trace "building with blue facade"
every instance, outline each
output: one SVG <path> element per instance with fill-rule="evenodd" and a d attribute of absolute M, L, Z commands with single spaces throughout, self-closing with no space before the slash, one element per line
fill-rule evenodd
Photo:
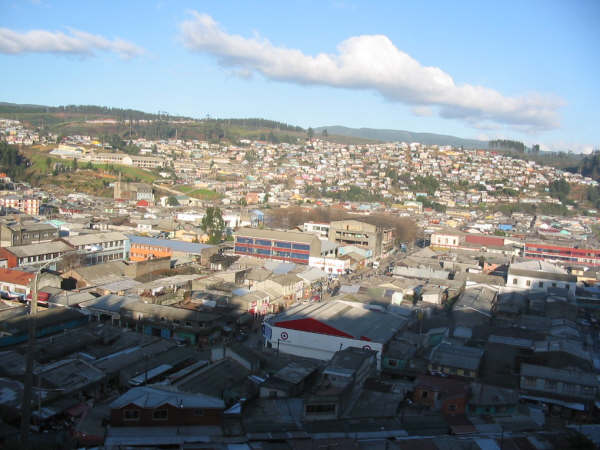
<path fill-rule="evenodd" d="M 328 251 L 326 246 L 322 246 L 321 240 L 315 235 L 292 231 L 283 231 L 264 229 L 242 228 L 234 234 L 234 250 L 236 255 L 244 255 L 309 265 L 309 257 L 324 257 L 323 253 Z"/>

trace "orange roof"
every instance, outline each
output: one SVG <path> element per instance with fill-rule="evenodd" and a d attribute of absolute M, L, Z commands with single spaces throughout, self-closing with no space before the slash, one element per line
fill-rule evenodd
<path fill-rule="evenodd" d="M 13 270 L 4 268 L 0 268 L 0 282 L 12 283 L 13 284 L 25 286 L 30 284 L 35 275 L 36 274 L 28 272 L 17 270 Z"/>

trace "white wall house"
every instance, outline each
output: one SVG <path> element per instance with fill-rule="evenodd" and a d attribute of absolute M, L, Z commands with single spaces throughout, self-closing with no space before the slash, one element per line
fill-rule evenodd
<path fill-rule="evenodd" d="M 541 290 L 546 291 L 550 288 L 563 288 L 568 289 L 570 295 L 575 295 L 577 283 L 577 277 L 569 274 L 564 270 L 552 264 L 542 261 L 528 261 L 523 263 L 513 264 L 509 267 L 507 279 L 507 287 L 528 290 Z"/>

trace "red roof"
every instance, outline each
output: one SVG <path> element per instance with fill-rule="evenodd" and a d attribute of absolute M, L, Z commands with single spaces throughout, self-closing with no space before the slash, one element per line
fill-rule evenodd
<path fill-rule="evenodd" d="M 141 200 L 137 202 L 136 206 L 141 207 L 148 207 L 149 205 L 148 201 L 144 200 Z"/>
<path fill-rule="evenodd" d="M 31 280 L 34 278 L 35 274 L 33 273 L 17 270 L 13 270 L 4 268 L 0 268 L 0 282 L 12 283 L 13 284 L 25 286 L 30 284 Z"/>

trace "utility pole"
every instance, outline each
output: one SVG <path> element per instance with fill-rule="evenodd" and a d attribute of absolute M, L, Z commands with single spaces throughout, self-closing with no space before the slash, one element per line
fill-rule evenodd
<path fill-rule="evenodd" d="M 25 449 L 29 448 L 29 438 L 31 415 L 31 405 L 33 389 L 33 368 L 35 353 L 37 312 L 38 302 L 38 286 L 39 276 L 45 268 L 56 263 L 67 254 L 78 253 L 80 250 L 74 250 L 63 254 L 56 259 L 44 263 L 36 272 L 33 280 L 32 293 L 32 298 L 30 302 L 30 307 L 28 325 L 28 343 L 26 355 L 26 365 L 24 381 L 24 389 L 21 410 L 21 446 Z"/>
<path fill-rule="evenodd" d="M 29 338 L 26 356 L 26 366 L 23 397 L 21 412 L 22 412 L 21 425 L 21 443 L 24 448 L 28 448 L 29 442 L 29 432 L 31 416 L 31 406 L 33 386 L 33 368 L 35 348 L 38 295 L 37 289 L 38 275 L 44 266 L 35 273 L 33 284 L 32 298 L 30 302 L 30 310 L 28 324 L 28 338 Z"/>

